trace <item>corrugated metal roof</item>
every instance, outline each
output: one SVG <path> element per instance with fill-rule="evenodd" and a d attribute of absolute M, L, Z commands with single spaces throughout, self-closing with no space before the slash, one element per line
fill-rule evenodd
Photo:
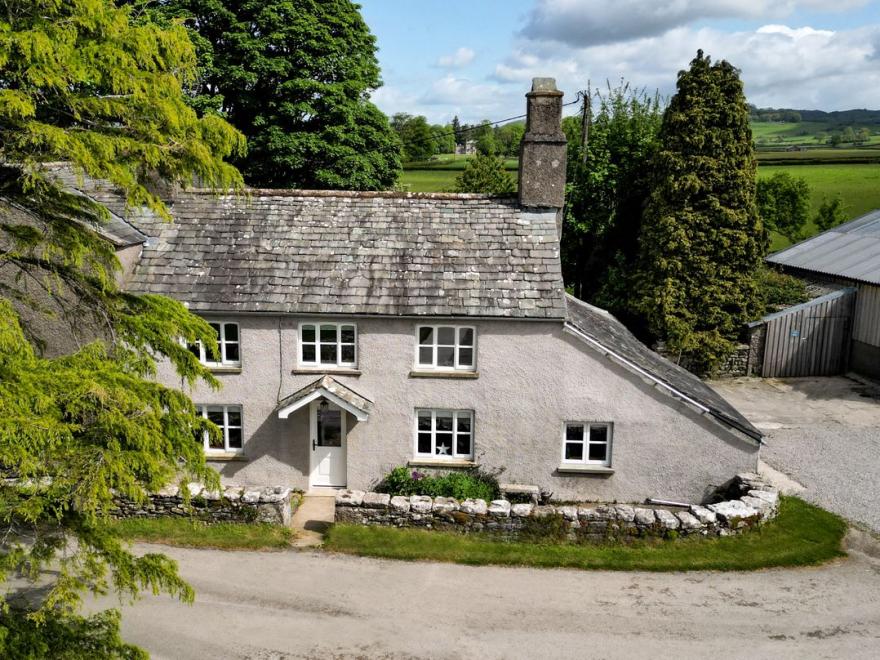
<path fill-rule="evenodd" d="M 873 284 L 880 284 L 880 208 L 856 219 L 813 237 L 767 257 L 768 262 L 777 265 L 811 271 Z"/>

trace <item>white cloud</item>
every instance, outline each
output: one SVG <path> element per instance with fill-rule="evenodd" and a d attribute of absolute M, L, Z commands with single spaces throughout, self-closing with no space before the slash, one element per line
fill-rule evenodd
<path fill-rule="evenodd" d="M 528 39 L 554 41 L 578 47 L 588 47 L 659 35 L 672 29 L 703 20 L 733 18 L 758 20 L 781 19 L 790 16 L 798 7 L 826 11 L 842 11 L 865 4 L 866 0 L 841 0 L 831 3 L 826 0 L 613 0 L 537 0 L 520 34 Z"/>
<path fill-rule="evenodd" d="M 460 68 L 466 66 L 474 60 L 476 54 L 475 51 L 467 47 L 460 47 L 453 54 L 441 56 L 437 61 L 437 65 L 444 68 Z"/>
<path fill-rule="evenodd" d="M 525 89 L 531 77 L 547 75 L 556 77 L 560 88 L 568 92 L 567 100 L 590 79 L 594 87 L 608 79 L 613 82 L 622 77 L 637 86 L 658 89 L 666 96 L 675 92 L 676 72 L 685 68 L 700 47 L 714 59 L 725 59 L 740 69 L 749 101 L 761 106 L 833 109 L 860 107 L 880 107 L 880 25 L 839 32 L 773 24 L 753 30 L 730 33 L 708 28 L 678 27 L 656 36 L 576 49 L 556 43 L 522 40 L 514 54 L 496 66 L 492 79 Z"/>

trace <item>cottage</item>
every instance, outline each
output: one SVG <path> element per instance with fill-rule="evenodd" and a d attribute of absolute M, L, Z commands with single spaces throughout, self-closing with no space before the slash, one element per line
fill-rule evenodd
<path fill-rule="evenodd" d="M 839 295 L 851 288 L 854 298 L 851 319 L 848 307 L 840 341 L 826 342 L 816 351 L 822 353 L 831 351 L 842 354 L 838 360 L 842 371 L 847 369 L 874 378 L 880 378 L 880 208 L 823 233 L 817 235 L 767 257 L 767 262 L 808 281 L 826 288 L 838 289 L 824 297 Z M 793 339 L 802 342 L 809 340 L 805 332 L 799 328 L 799 335 Z"/>
<path fill-rule="evenodd" d="M 223 384 L 219 392 L 200 386 L 190 393 L 200 412 L 223 430 L 222 442 L 204 445 L 207 456 L 226 482 L 284 484 L 300 488 L 369 488 L 394 466 L 407 465 L 427 470 L 453 470 L 475 466 L 504 471 L 504 481 L 536 485 L 563 499 L 637 501 L 651 496 L 695 502 L 738 472 L 755 470 L 762 433 L 700 380 L 645 348 L 610 314 L 565 294 L 559 255 L 567 144 L 561 130 L 562 94 L 551 79 L 536 79 L 527 97 L 527 130 L 521 147 L 519 196 L 282 190 L 249 190 L 247 195 L 218 197 L 200 189 L 178 192 L 169 200 L 174 224 L 125 210 L 110 191 L 94 187 L 85 191 L 108 205 L 145 237 L 124 249 L 137 251 L 126 284 L 131 291 L 172 295 L 212 323 L 219 337 L 221 360 L 211 363 L 201 346 L 191 347 Z M 164 366 L 159 376 L 170 384 L 179 383 L 171 369 Z"/>

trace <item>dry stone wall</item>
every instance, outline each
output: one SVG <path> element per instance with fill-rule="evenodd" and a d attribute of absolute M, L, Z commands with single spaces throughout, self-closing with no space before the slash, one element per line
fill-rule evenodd
<path fill-rule="evenodd" d="M 563 504 L 555 505 L 513 504 L 507 500 L 486 501 L 478 499 L 457 500 L 450 498 L 413 495 L 409 497 L 353 490 L 340 491 L 336 498 L 336 521 L 346 523 L 436 529 L 463 533 L 486 532 L 513 539 L 550 533 L 562 535 L 573 541 L 595 542 L 636 537 L 725 536 L 737 533 L 773 518 L 778 510 L 779 497 L 777 490 L 752 473 L 736 476 L 727 491 L 730 498 L 711 504 L 681 508 L 620 504 Z"/>
<path fill-rule="evenodd" d="M 192 483 L 186 485 L 189 496 L 189 505 L 179 487 L 171 486 L 150 495 L 148 502 L 138 503 L 122 498 L 116 498 L 115 516 L 121 518 L 139 517 L 152 518 L 171 516 L 191 517 L 208 522 L 262 522 L 289 525 L 292 513 L 291 498 L 293 492 L 289 487 L 269 487 L 228 486 L 218 491 L 209 491 L 202 484 Z"/>

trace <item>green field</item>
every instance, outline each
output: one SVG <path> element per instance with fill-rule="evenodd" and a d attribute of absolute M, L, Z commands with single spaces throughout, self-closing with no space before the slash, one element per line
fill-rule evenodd
<path fill-rule="evenodd" d="M 795 123 L 785 122 L 766 122 L 752 121 L 751 126 L 754 139 L 759 148 L 763 146 L 777 146 L 798 145 L 815 146 L 823 144 L 832 131 L 842 129 L 841 125 L 830 122 L 810 121 L 804 121 Z M 877 125 L 863 125 L 873 133 L 866 144 L 880 144 L 880 134 L 874 134 L 877 130 Z M 854 130 L 863 126 L 859 124 L 853 124 Z"/>
<path fill-rule="evenodd" d="M 824 194 L 830 197 L 839 192 L 846 206 L 847 216 L 851 219 L 859 216 L 869 211 L 880 207 L 880 164 L 826 164 L 820 165 L 776 166 L 764 165 L 759 166 L 759 177 L 769 176 L 777 172 L 783 171 L 806 180 L 812 191 L 812 214 L 821 202 Z M 779 250 L 790 243 L 781 236 L 774 236 L 771 246 L 771 250 Z M 809 235 L 816 233 L 816 229 L 811 223 L 807 230 Z"/>

